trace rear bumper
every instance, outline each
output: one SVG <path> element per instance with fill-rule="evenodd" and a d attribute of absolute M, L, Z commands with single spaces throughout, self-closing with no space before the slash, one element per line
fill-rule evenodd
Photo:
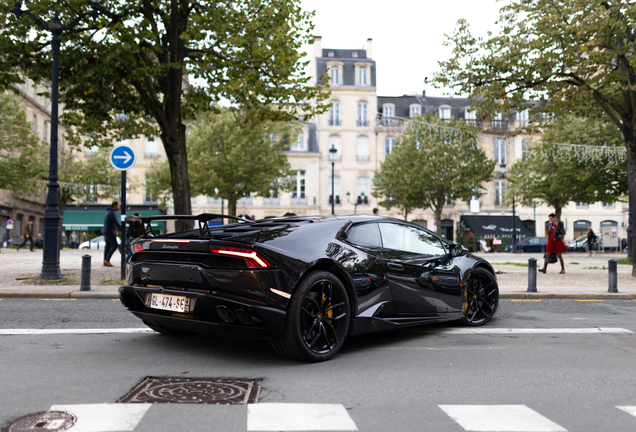
<path fill-rule="evenodd" d="M 141 319 L 144 323 L 173 330 L 208 334 L 241 340 L 257 340 L 277 338 L 281 335 L 285 327 L 286 315 L 285 310 L 245 301 L 230 299 L 226 296 L 164 288 L 152 288 L 127 285 L 119 288 L 120 300 L 134 315 Z M 146 301 L 147 294 L 157 293 L 188 297 L 195 300 L 193 313 L 186 314 L 149 308 Z M 234 318 L 230 323 L 225 320 L 217 313 L 217 306 L 223 306 L 233 312 Z M 236 310 L 242 310 L 248 313 L 251 318 L 251 323 L 241 322 L 236 316 Z"/>

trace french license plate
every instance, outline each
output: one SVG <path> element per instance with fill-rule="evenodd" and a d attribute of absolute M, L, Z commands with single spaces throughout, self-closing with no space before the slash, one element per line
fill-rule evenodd
<path fill-rule="evenodd" d="M 151 308 L 186 313 L 193 311 L 195 299 L 181 296 L 168 295 L 153 293 L 147 294 L 146 302 L 147 306 Z"/>

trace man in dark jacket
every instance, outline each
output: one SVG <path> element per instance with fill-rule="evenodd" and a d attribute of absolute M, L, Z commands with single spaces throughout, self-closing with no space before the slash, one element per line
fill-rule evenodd
<path fill-rule="evenodd" d="M 122 227 L 117 218 L 116 212 L 120 209 L 120 205 L 118 201 L 113 201 L 111 206 L 107 207 L 103 225 L 102 233 L 105 239 L 104 261 L 103 266 L 112 267 L 110 260 L 111 257 L 117 248 L 117 231 L 121 231 Z"/>
<path fill-rule="evenodd" d="M 34 250 L 33 229 L 33 221 L 29 220 L 24 229 L 24 231 L 23 242 L 19 245 L 17 247 L 17 251 L 19 251 L 21 247 L 26 246 L 28 240 L 29 242 L 30 240 L 30 251 L 33 252 Z"/>

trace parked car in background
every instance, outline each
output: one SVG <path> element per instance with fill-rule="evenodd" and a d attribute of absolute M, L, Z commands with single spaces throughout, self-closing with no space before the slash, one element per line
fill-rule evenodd
<path fill-rule="evenodd" d="M 587 233 L 566 244 L 568 251 L 583 252 L 587 252 Z M 592 245 L 592 250 L 599 250 L 599 244 L 596 240 Z"/>
<path fill-rule="evenodd" d="M 89 241 L 84 242 L 79 245 L 79 249 L 91 249 L 104 250 L 105 248 L 105 239 L 103 236 L 99 236 Z M 121 241 L 119 237 L 117 237 L 117 242 L 119 246 L 121 242 Z"/>
<path fill-rule="evenodd" d="M 531 237 L 524 241 L 517 244 L 517 250 L 521 252 L 544 252 L 547 245 L 548 237 Z"/>

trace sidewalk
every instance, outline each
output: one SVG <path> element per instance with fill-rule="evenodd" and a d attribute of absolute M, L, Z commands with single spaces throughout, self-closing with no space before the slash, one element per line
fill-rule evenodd
<path fill-rule="evenodd" d="M 496 270 L 500 291 L 500 299 L 538 299 L 542 298 L 593 299 L 636 299 L 636 278 L 631 278 L 631 265 L 618 265 L 618 293 L 608 293 L 608 260 L 625 258 L 626 254 L 606 254 L 601 256 L 589 257 L 584 253 L 572 253 L 564 254 L 566 274 L 559 275 L 560 264 L 549 264 L 547 274 L 537 273 L 537 293 L 527 293 L 528 270 L 527 263 L 529 258 L 537 259 L 537 267 L 541 268 L 543 264 L 542 254 L 483 253 L 478 255 L 490 262 Z M 61 250 L 60 263 L 64 279 L 62 283 L 53 285 L 44 284 L 35 278 L 41 270 L 42 251 L 30 252 L 26 248 L 17 253 L 14 249 L 2 249 L 0 253 L 0 298 L 98 298 L 117 299 L 120 282 L 120 258 L 117 252 L 111 260 L 114 267 L 102 267 L 103 251 L 91 250 Z M 91 291 L 79 291 L 82 258 L 84 254 L 92 255 Z"/>

